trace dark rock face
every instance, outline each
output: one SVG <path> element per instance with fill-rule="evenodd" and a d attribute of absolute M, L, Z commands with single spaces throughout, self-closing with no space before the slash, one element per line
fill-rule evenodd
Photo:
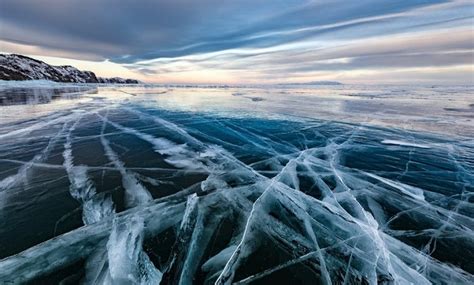
<path fill-rule="evenodd" d="M 98 82 L 101 83 L 105 83 L 124 84 L 136 84 L 141 83 L 137 80 L 131 79 L 126 79 L 118 77 L 110 78 L 106 78 L 98 77 Z"/>
<path fill-rule="evenodd" d="M 74 67 L 70 66 L 52 66 L 46 63 L 26 56 L 14 54 L 0 54 L 0 80 L 38 80 L 43 79 L 58 82 L 87 83 L 106 83 L 129 84 L 137 84 L 140 82 L 132 79 L 114 78 L 103 78 L 97 77 L 92 71 L 81 71 Z"/>

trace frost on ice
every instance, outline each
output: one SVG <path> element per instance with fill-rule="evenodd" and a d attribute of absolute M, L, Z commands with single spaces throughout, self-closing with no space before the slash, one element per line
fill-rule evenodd
<path fill-rule="evenodd" d="M 136 95 L 132 101 L 124 94 L 108 89 L 97 95 L 122 94 L 110 101 L 99 97 L 81 103 L 79 112 L 54 112 L 34 119 L 18 122 L 16 128 L 0 125 L 0 186 L 1 204 L 0 281 L 6 283 L 42 282 L 53 284 L 63 281 L 88 284 L 429 284 L 473 284 L 474 231 L 472 198 L 474 145 L 471 139 L 449 140 L 413 132 L 310 119 L 299 120 L 215 115 L 156 107 L 147 101 L 153 92 L 144 88 L 142 97 Z M 242 97 L 229 92 L 229 97 L 238 100 Z"/>

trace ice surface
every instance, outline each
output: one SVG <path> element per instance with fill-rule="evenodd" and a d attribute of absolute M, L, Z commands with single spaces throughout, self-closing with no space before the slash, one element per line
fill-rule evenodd
<path fill-rule="evenodd" d="M 412 147 L 423 148 L 430 148 L 430 146 L 428 145 L 414 143 L 402 141 L 394 140 L 383 140 L 382 143 L 387 144 L 397 145 L 402 146 Z"/>
<path fill-rule="evenodd" d="M 144 224 L 143 218 L 139 216 L 133 216 L 122 224 L 118 222 L 114 223 L 112 229 L 107 245 L 108 271 L 107 280 L 103 280 L 105 284 L 160 284 L 162 273 L 156 269 L 142 249 Z"/>
<path fill-rule="evenodd" d="M 474 147 L 471 87 L 374 86 L 286 87 L 202 87 L 181 88 L 167 86 L 103 87 L 76 97 L 60 97 L 70 91 L 50 85 L 58 98 L 47 102 L 31 100 L 18 105 L 0 106 L 0 255 L 0 283 L 56 284 L 60 283 L 111 284 L 472 284 L 474 280 L 474 204 Z M 0 88 L 3 93 L 19 86 L 8 84 Z M 50 90 L 46 81 L 35 87 Z"/>

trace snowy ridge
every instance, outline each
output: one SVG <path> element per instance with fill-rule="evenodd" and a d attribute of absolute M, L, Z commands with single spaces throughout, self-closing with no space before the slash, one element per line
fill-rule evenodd
<path fill-rule="evenodd" d="M 12 81 L 33 80 L 48 80 L 56 82 L 73 83 L 107 83 L 130 84 L 135 84 L 140 83 L 136 80 L 130 79 L 125 79 L 117 77 L 111 78 L 105 78 L 97 77 L 92 71 L 81 71 L 74 67 L 70 66 L 52 66 L 46 63 L 26 56 L 14 54 L 0 54 L 0 80 Z"/>

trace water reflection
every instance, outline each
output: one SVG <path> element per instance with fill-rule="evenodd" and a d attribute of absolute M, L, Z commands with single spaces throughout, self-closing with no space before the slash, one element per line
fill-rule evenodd
<path fill-rule="evenodd" d="M 45 104 L 49 103 L 54 100 L 61 99 L 76 99 L 80 96 L 86 93 L 97 93 L 97 87 L 81 86 L 76 87 L 52 88 L 10 88 L 0 91 L 0 106 L 22 105 L 29 104 Z"/>
<path fill-rule="evenodd" d="M 109 86 L 73 85 L 44 85 L 40 87 L 16 86 L 9 86 L 5 83 L 0 83 L 0 124 L 26 120 L 56 112 L 65 112 L 70 109 L 81 109 L 82 104 L 106 104 L 110 105 L 134 103 L 146 107 L 177 111 L 194 112 L 224 117 L 254 117 L 298 120 L 300 118 L 309 118 L 397 128 L 464 136 L 474 133 L 473 121 L 473 86 L 394 86 L 372 85 L 314 86 L 230 86 L 223 88 L 212 88 L 203 86 L 183 87 L 159 85 Z"/>

